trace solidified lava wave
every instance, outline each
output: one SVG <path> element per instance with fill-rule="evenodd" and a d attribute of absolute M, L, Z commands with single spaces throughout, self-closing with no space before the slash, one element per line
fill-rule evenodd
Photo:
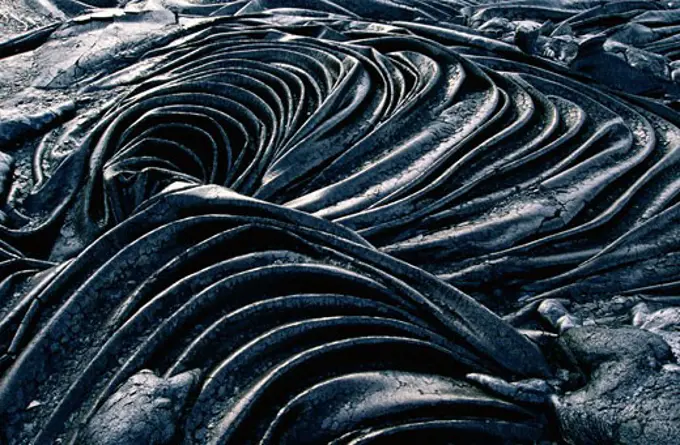
<path fill-rule="evenodd" d="M 84 2 L 58 0 L 51 5 L 65 15 L 61 21 L 0 43 L 0 66 L 11 80 L 32 60 L 57 60 L 76 41 L 98 49 L 55 74 L 35 75 L 29 91 L 71 91 L 69 104 L 6 120 L 0 127 L 0 174 L 15 168 L 20 179 L 0 189 L 8 198 L 0 217 L 0 353 L 0 417 L 8 443 L 92 443 L 133 421 L 145 426 L 117 437 L 145 437 L 148 443 L 311 444 L 415 443 L 428 436 L 430 443 L 531 443 L 556 434 L 545 410 L 490 394 L 464 381 L 468 373 L 484 373 L 508 379 L 549 377 L 551 370 L 539 347 L 477 301 L 499 311 L 551 297 L 581 301 L 643 291 L 674 295 L 679 269 L 680 120 L 672 109 L 678 94 L 675 79 L 677 9 L 662 2 L 539 1 L 481 5 L 465 1 L 238 1 L 197 4 L 169 2 L 159 10 L 129 8 L 92 12 Z M 116 404 L 116 390 L 144 369 L 151 369 L 161 382 L 127 411 Z M 167 400 L 167 423 L 134 417 L 157 399 Z M 125 31 L 162 19 L 168 21 L 149 38 Z M 607 77 L 612 65 L 628 71 L 631 84 Z M 20 144 L 47 133 L 28 150 Z M 179 380 L 181 397 L 168 396 Z M 122 47 L 135 57 L 114 57 Z"/>

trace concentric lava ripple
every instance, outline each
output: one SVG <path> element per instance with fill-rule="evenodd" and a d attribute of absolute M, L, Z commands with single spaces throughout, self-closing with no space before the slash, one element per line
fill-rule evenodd
<path fill-rule="evenodd" d="M 465 58 L 445 45 L 451 43 L 448 29 L 411 23 L 388 26 L 361 21 L 315 18 L 312 24 L 283 12 L 284 27 L 262 17 L 220 19 L 146 55 L 143 61 L 90 82 L 82 91 L 91 94 L 125 86 L 130 90 L 89 120 L 67 124 L 62 137 L 74 151 L 53 171 L 49 171 L 67 149 L 53 143 L 54 136 L 37 151 L 34 166 L 37 188 L 23 206 L 38 210 L 47 225 L 65 211 L 76 215 L 66 219 L 81 240 L 57 239 L 51 258 L 57 260 L 74 253 L 108 227 L 125 219 L 137 206 L 175 180 L 222 185 L 240 193 L 306 212 L 350 227 L 385 252 L 408 261 L 493 304 L 513 303 L 517 298 L 552 296 L 574 298 L 621 292 L 665 284 L 677 273 L 673 224 L 677 192 L 678 128 L 665 117 L 564 76 L 518 61 L 482 54 L 471 44 Z M 640 241 L 649 227 L 664 234 L 652 245 Z M 667 259 L 662 269 L 646 267 L 662 255 Z M 504 283 L 502 290 L 489 283 Z"/>

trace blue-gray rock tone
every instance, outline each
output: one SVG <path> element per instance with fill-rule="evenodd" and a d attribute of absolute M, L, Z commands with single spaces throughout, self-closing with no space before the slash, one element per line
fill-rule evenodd
<path fill-rule="evenodd" d="M 336 444 L 676 444 L 680 433 L 680 79 L 680 4 L 674 1 L 598 0 L 0 0 L 0 444 Z"/>

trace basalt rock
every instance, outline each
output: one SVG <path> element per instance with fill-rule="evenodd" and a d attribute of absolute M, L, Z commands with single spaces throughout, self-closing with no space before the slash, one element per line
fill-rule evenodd
<path fill-rule="evenodd" d="M 453 443 L 672 443 L 675 437 L 677 387 L 675 321 L 680 261 L 680 119 L 677 114 L 680 10 L 673 2 L 580 0 L 456 1 L 416 0 L 264 0 L 198 1 L 19 0 L 13 5 L 0 1 L 0 85 L 0 440 L 9 443 L 254 443 L 285 444 Z M 639 299 L 634 326 L 608 301 L 616 295 Z M 580 313 L 595 303 L 602 306 L 597 319 L 585 320 Z"/>
<path fill-rule="evenodd" d="M 176 434 L 176 427 L 186 400 L 196 379 L 196 375 L 190 371 L 175 376 L 169 379 L 161 379 L 148 370 L 143 370 L 129 378 L 99 409 L 88 423 L 80 443 L 95 445 L 109 445 L 127 443 L 142 443 L 152 445 L 168 444 Z"/>
<path fill-rule="evenodd" d="M 588 377 L 589 382 L 585 387 L 561 396 L 554 396 L 553 401 L 564 436 L 570 438 L 569 442 L 576 445 L 590 445 L 608 443 L 633 445 L 654 444 L 673 444 L 680 433 L 680 411 L 676 408 L 679 395 L 680 370 L 668 345 L 655 334 L 632 328 L 611 329 L 590 327 L 580 327 L 569 330 L 561 339 L 577 361 L 580 368 Z"/>

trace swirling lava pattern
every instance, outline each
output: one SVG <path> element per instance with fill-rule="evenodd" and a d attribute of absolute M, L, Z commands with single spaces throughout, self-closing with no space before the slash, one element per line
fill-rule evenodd
<path fill-rule="evenodd" d="M 452 2 L 294 2 L 238 1 L 204 8 L 218 18 L 194 22 L 128 66 L 86 82 L 85 96 L 116 92 L 117 96 L 51 133 L 34 152 L 34 191 L 21 203 L 22 225 L 2 226 L 5 289 L 17 281 L 16 270 L 42 269 L 1 304 L 0 343 L 9 353 L 0 391 L 0 413 L 10 443 L 70 443 L 83 439 L 83 429 L 119 385 L 145 367 L 167 378 L 197 368 L 200 382 L 179 415 L 176 440 L 188 443 L 406 443 L 426 436 L 429 443 L 530 443 L 549 434 L 544 415 L 485 393 L 461 381 L 467 372 L 481 372 L 508 378 L 548 376 L 548 365 L 536 346 L 458 288 L 497 308 L 550 296 L 585 300 L 625 292 L 673 292 L 678 268 L 678 169 L 680 132 L 675 114 L 661 105 L 638 97 L 621 98 L 573 78 L 563 67 L 522 54 L 518 49 L 454 23 L 462 5 Z"/>
<path fill-rule="evenodd" d="M 465 295 L 428 274 L 380 253 L 343 227 L 295 211 L 245 198 L 217 186 L 188 186 L 147 201 L 143 209 L 104 235 L 40 286 L 40 299 L 60 307 L 6 375 L 0 400 L 3 413 L 10 413 L 11 437 L 49 444 L 58 438 L 67 441 L 124 379 L 144 365 L 167 377 L 196 368 L 202 369 L 203 383 L 185 420 L 185 443 L 325 443 L 337 439 L 342 443 L 362 443 L 419 433 L 444 439 L 452 434 L 494 442 L 510 436 L 520 440 L 541 437 L 540 415 L 484 394 L 461 382 L 466 372 L 481 370 L 500 375 L 545 375 L 546 363 L 532 344 Z M 35 412 L 22 410 L 33 400 L 44 402 Z M 26 416 L 39 428 L 27 430 Z"/>

